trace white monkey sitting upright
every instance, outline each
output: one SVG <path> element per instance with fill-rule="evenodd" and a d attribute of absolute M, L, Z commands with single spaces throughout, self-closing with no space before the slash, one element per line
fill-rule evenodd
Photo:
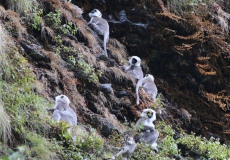
<path fill-rule="evenodd" d="M 156 102 L 156 98 L 157 94 L 158 91 L 154 81 L 154 77 L 150 74 L 148 74 L 143 78 L 142 82 L 142 86 L 144 90 L 147 94 L 151 95 L 151 98 L 152 96 L 154 102 Z"/>
<path fill-rule="evenodd" d="M 155 129 L 155 125 L 153 123 L 154 120 L 156 120 L 156 114 L 154 110 L 150 109 L 144 109 L 141 115 L 141 117 L 137 122 L 135 126 L 135 130 L 136 134 L 134 137 L 135 142 L 144 142 L 151 145 L 151 148 L 158 152 L 157 144 L 156 140 L 157 141 L 159 134 L 159 132 Z"/>
<path fill-rule="evenodd" d="M 132 155 L 132 154 L 134 151 L 136 147 L 136 144 L 133 138 L 134 137 L 128 136 L 125 144 L 124 147 L 122 147 L 121 151 L 116 154 L 116 155 L 111 158 L 111 160 L 114 160 L 118 157 L 122 156 L 123 160 L 128 160 Z"/>
<path fill-rule="evenodd" d="M 132 77 L 138 80 L 137 84 L 136 85 L 136 98 L 137 96 L 136 103 L 138 106 L 139 102 L 139 87 L 142 85 L 143 73 L 141 66 L 141 59 L 137 56 L 132 56 L 129 60 L 129 66 L 123 66 L 123 68 L 125 71 L 127 73 Z"/>
<path fill-rule="evenodd" d="M 91 25 L 93 29 L 98 33 L 96 34 L 103 35 L 104 37 L 104 44 L 103 42 L 104 48 L 105 56 L 108 57 L 107 52 L 106 45 L 109 39 L 109 26 L 108 22 L 104 19 L 103 20 L 101 12 L 97 9 L 92 10 L 89 14 L 90 19 L 91 18 L 89 23 L 87 24 L 90 25 Z"/>
<path fill-rule="evenodd" d="M 46 110 L 49 110 L 54 111 L 52 117 L 55 121 L 59 122 L 60 121 L 64 121 L 70 124 L 72 130 L 73 127 L 77 125 L 77 116 L 76 114 L 70 106 L 69 107 L 70 102 L 69 98 L 67 96 L 63 95 L 60 95 L 55 97 L 55 106 L 53 108 L 49 109 Z"/>

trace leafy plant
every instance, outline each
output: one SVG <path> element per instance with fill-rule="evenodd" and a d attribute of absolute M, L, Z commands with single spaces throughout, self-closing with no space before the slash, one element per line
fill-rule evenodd
<path fill-rule="evenodd" d="M 93 65 L 86 63 L 82 57 L 82 55 L 80 54 L 76 64 L 80 71 L 82 71 L 84 75 L 88 78 L 89 81 L 98 81 L 98 77 L 96 73 L 95 72 L 95 67 L 94 69 Z"/>
<path fill-rule="evenodd" d="M 73 65 L 76 65 L 76 59 L 72 56 L 74 55 L 72 55 L 68 56 L 68 58 L 69 62 Z"/>
<path fill-rule="evenodd" d="M 61 25 L 61 11 L 59 10 L 55 10 L 54 14 L 53 12 L 50 12 L 50 13 L 46 15 L 46 20 L 47 24 L 48 24 L 57 28 L 58 27 Z"/>
<path fill-rule="evenodd" d="M 73 35 L 75 35 L 77 33 L 77 29 L 75 25 L 72 24 L 72 22 L 67 22 L 67 24 L 63 24 L 60 28 L 61 30 L 64 34 L 71 33 Z"/>
<path fill-rule="evenodd" d="M 32 9 L 31 18 L 30 18 L 32 22 L 31 23 L 32 27 L 37 30 L 40 31 L 41 29 L 42 17 L 41 17 L 43 14 L 43 9 L 38 8 L 37 4 L 36 6 L 35 4 Z"/>

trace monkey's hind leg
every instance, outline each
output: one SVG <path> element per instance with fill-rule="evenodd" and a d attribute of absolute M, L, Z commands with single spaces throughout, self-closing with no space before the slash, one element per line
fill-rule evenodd
<path fill-rule="evenodd" d="M 139 97 L 139 89 L 142 85 L 142 78 L 140 78 L 137 83 L 136 86 L 136 104 L 139 105 L 139 100 L 140 102 Z"/>
<path fill-rule="evenodd" d="M 157 152 L 158 152 L 157 143 L 155 141 L 151 146 L 151 148 Z"/>

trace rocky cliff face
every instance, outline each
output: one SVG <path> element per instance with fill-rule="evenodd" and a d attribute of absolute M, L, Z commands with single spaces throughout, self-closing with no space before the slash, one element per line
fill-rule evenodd
<path fill-rule="evenodd" d="M 163 105 L 167 114 L 164 118 L 170 121 L 174 125 L 207 137 L 212 136 L 220 137 L 223 140 L 229 140 L 229 94 L 230 88 L 229 83 L 230 79 L 229 64 L 229 57 L 230 51 L 229 40 L 229 36 L 222 32 L 221 28 L 217 26 L 211 17 L 215 13 L 212 9 L 212 5 L 204 5 L 196 6 L 196 12 L 186 12 L 181 16 L 175 15 L 169 11 L 170 4 L 160 1 L 100 1 L 94 2 L 89 0 L 87 1 L 72 1 L 83 8 L 85 12 L 82 16 L 87 19 L 87 14 L 91 9 L 96 8 L 100 9 L 105 17 L 109 22 L 111 29 L 111 37 L 115 38 L 125 45 L 129 54 L 139 56 L 143 59 L 145 72 L 153 74 L 160 93 L 166 98 L 170 105 Z M 132 107 L 137 109 L 137 106 Z"/>
<path fill-rule="evenodd" d="M 56 95 L 65 94 L 71 99 L 71 105 L 77 112 L 80 123 L 89 124 L 98 129 L 103 136 L 108 137 L 114 129 L 121 133 L 127 129 L 121 122 L 135 122 L 142 109 L 153 106 L 152 99 L 141 90 L 141 102 L 139 106 L 135 105 L 135 81 L 117 67 L 126 64 L 128 55 L 138 55 L 143 61 L 142 67 L 145 73 L 153 74 L 160 94 L 159 98 L 162 102 L 163 106 L 154 103 L 158 117 L 173 125 L 174 129 L 182 128 L 189 132 L 193 132 L 199 135 L 219 137 L 223 141 L 230 141 L 229 128 L 230 124 L 229 107 L 230 82 L 229 61 L 230 48 L 228 35 L 223 33 L 220 27 L 215 25 L 210 15 L 215 14 L 205 5 L 197 6 L 200 13 L 186 13 L 181 17 L 170 12 L 167 7 L 167 3 L 160 0 L 146 1 L 139 0 L 117 1 L 96 1 L 84 0 L 72 1 L 73 4 L 55 0 L 42 0 L 43 4 L 42 20 L 39 29 L 31 26 L 26 28 L 25 21 L 21 22 L 18 14 L 9 10 L 6 1 L 2 2 L 1 13 L 1 18 L 4 24 L 13 26 L 14 37 L 21 54 L 28 60 L 39 83 L 39 89 L 35 91 L 51 102 Z M 110 27 L 110 38 L 108 46 L 109 59 L 101 55 L 103 51 L 100 38 L 87 26 L 88 14 L 93 8 L 97 8 L 103 13 L 103 17 L 108 20 Z M 70 30 L 65 31 L 54 24 L 62 25 L 70 21 L 71 28 L 77 27 L 76 37 Z M 113 91 L 111 92 L 100 84 L 111 84 Z M 81 15 L 81 11 L 75 5 L 83 9 L 85 13 Z M 53 17 L 60 15 L 60 22 Z M 52 16 L 47 13 L 53 12 Z"/>

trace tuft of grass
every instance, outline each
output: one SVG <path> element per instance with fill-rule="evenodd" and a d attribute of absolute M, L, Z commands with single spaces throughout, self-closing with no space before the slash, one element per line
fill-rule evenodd
<path fill-rule="evenodd" d="M 104 142 L 102 138 L 102 137 L 99 136 L 95 129 L 90 129 L 89 133 L 79 127 L 77 127 L 76 130 L 76 147 L 80 149 L 82 151 L 86 153 L 91 154 L 93 153 L 99 155 L 103 152 L 103 148 Z"/>
<path fill-rule="evenodd" d="M 11 122 L 10 118 L 6 112 L 5 112 L 3 107 L 3 103 L 0 99 L 0 137 L 1 141 L 5 144 L 7 144 L 7 142 L 11 140 L 11 126 L 10 122 Z"/>
<path fill-rule="evenodd" d="M 33 7 L 33 3 L 36 3 L 36 0 L 7 0 L 7 2 L 8 8 L 20 14 L 24 14 L 31 11 Z"/>
<path fill-rule="evenodd" d="M 56 155 L 54 151 L 53 153 L 53 147 L 54 147 L 52 143 L 48 141 L 43 137 L 33 132 L 27 132 L 26 135 L 25 140 L 26 138 L 26 145 L 28 150 L 27 150 L 26 154 L 29 160 L 30 159 L 41 159 L 48 160 L 53 159 Z"/>

